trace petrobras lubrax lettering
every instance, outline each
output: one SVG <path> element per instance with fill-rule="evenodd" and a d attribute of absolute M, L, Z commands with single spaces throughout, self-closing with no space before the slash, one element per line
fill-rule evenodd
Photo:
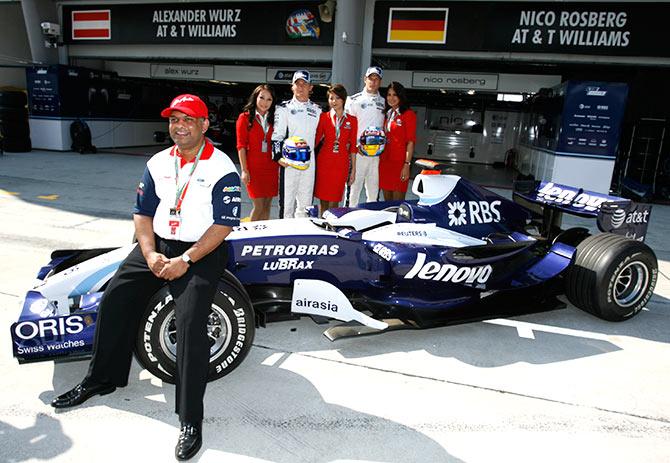
<path fill-rule="evenodd" d="M 325 311 L 336 312 L 338 311 L 338 306 L 334 303 L 330 301 L 323 301 L 313 300 L 305 298 L 295 300 L 295 305 L 298 307 L 307 307 L 315 309 L 320 309 Z"/>
<path fill-rule="evenodd" d="M 292 258 L 280 258 L 273 262 L 263 262 L 263 270 L 275 271 L 276 270 L 295 270 L 312 269 L 314 261 L 312 260 L 303 261 L 296 257 Z"/>
<path fill-rule="evenodd" d="M 43 319 L 29 321 L 25 321 L 18 323 L 14 326 L 14 333 L 16 337 L 25 340 L 33 339 L 38 337 L 43 338 L 47 336 L 54 337 L 60 336 L 68 334 L 70 335 L 79 333 L 83 331 L 85 327 L 84 319 L 78 315 L 73 315 L 68 317 Z"/>
<path fill-rule="evenodd" d="M 339 254 L 339 245 L 335 244 L 331 245 L 307 245 L 303 244 L 299 245 L 292 245 L 269 244 L 265 245 L 244 245 L 241 252 L 241 256 L 245 256 L 249 255 L 254 257 L 269 256 L 327 256 L 325 255 L 334 256 Z"/>
<path fill-rule="evenodd" d="M 422 253 L 418 253 L 417 258 L 412 268 L 404 277 L 405 279 L 420 278 L 418 279 L 458 283 L 484 283 L 490 278 L 493 269 L 490 265 L 478 266 L 458 266 L 451 264 L 443 264 L 438 262 L 430 261 L 426 262 L 426 254 Z"/>
<path fill-rule="evenodd" d="M 551 182 L 548 182 L 539 189 L 537 193 L 537 197 L 542 199 L 547 203 L 553 203 L 561 205 L 568 205 L 575 208 L 583 208 L 583 210 L 591 212 L 597 211 L 602 204 L 606 202 L 612 202 L 612 200 L 592 192 L 584 192 L 580 193 L 576 190 L 563 186 L 558 186 Z"/>

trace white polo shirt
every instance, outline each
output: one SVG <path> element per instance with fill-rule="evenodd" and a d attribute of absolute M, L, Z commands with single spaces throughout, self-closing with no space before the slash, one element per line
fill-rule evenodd
<path fill-rule="evenodd" d="M 155 233 L 162 238 L 186 242 L 196 242 L 212 224 L 235 226 L 239 225 L 240 209 L 240 179 L 234 164 L 227 156 L 207 141 L 200 158 L 192 175 L 181 205 L 178 224 L 175 228 L 175 217 L 170 213 L 170 209 L 175 207 L 175 199 L 178 186 L 183 187 L 188 180 L 195 161 L 186 162 L 182 159 L 176 146 L 164 150 L 154 155 L 147 163 L 144 174 L 137 190 L 137 200 L 133 213 L 153 217 L 153 228 Z"/>

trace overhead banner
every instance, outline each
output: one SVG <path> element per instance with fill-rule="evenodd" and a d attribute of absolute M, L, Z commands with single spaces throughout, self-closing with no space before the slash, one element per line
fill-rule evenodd
<path fill-rule="evenodd" d="M 105 10 L 99 9 L 99 5 L 63 5 L 63 39 L 66 44 L 90 42 L 97 44 L 202 44 L 297 45 L 333 45 L 334 22 L 326 23 L 321 20 L 318 8 L 320 1 L 285 2 L 267 2 L 152 3 L 134 4 L 105 4 Z"/>
<path fill-rule="evenodd" d="M 670 49 L 660 37 L 670 22 L 670 3 L 636 2 L 623 3 L 605 2 L 594 3 L 560 2 L 498 2 L 378 1 L 375 5 L 375 25 L 373 33 L 373 47 L 467 51 L 549 53 L 630 56 L 670 57 Z"/>

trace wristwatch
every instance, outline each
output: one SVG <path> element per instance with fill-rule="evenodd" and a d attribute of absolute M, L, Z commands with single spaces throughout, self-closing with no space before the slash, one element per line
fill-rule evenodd
<path fill-rule="evenodd" d="M 184 262 L 190 266 L 193 262 L 189 255 L 187 253 L 183 253 L 181 256 L 182 261 Z"/>

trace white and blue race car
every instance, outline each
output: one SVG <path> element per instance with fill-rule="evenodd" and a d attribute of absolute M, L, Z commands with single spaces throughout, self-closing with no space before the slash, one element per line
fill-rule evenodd
<path fill-rule="evenodd" d="M 509 200 L 456 175 L 442 174 L 441 166 L 423 162 L 433 170 L 416 176 L 411 190 L 420 198 L 416 201 L 368 203 L 358 208 L 336 208 L 325 212 L 322 217 L 251 222 L 237 227 L 226 240 L 230 257 L 212 306 L 207 333 L 211 341 L 210 380 L 224 376 L 242 362 L 252 344 L 256 328 L 269 322 L 309 315 L 319 322 L 333 318 L 345 322 L 325 330 L 329 339 L 406 328 L 426 328 L 456 322 L 556 308 L 563 305 L 555 296 L 563 294 L 576 306 L 605 320 L 620 321 L 636 315 L 650 299 L 657 279 L 657 260 L 652 250 L 643 243 L 651 207 L 615 197 L 547 182 L 519 182 L 515 187 L 514 200 Z M 116 249 L 58 250 L 39 272 L 34 288 L 26 294 L 20 317 L 11 327 L 14 356 L 21 362 L 86 357 L 91 354 L 98 304 L 107 283 L 134 245 Z M 175 369 L 176 335 L 172 298 L 165 286 L 148 303 L 136 337 L 136 356 L 142 366 L 161 379 L 171 383 Z M 602 233 L 591 235 L 586 228 L 560 228 L 563 213 L 595 218 Z"/>

